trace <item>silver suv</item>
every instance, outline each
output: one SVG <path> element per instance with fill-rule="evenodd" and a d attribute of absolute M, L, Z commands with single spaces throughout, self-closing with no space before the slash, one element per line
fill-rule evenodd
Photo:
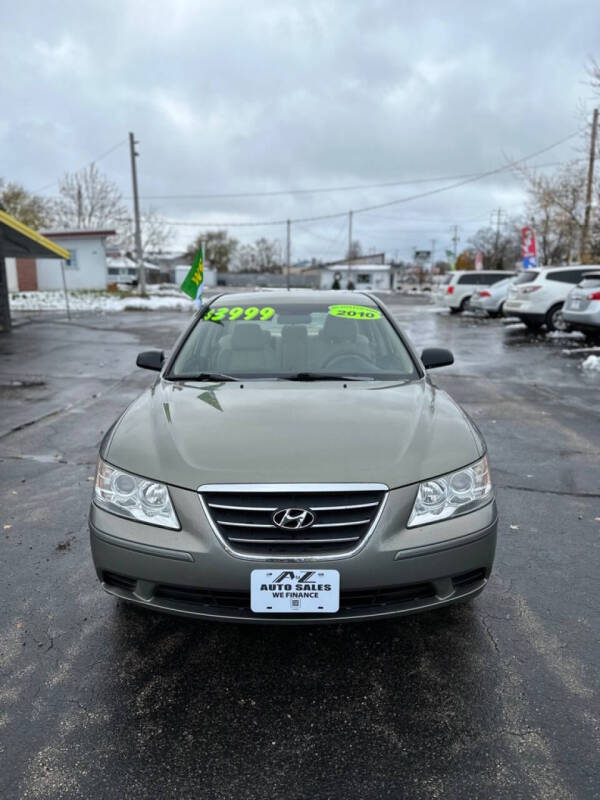
<path fill-rule="evenodd" d="M 431 384 L 425 370 L 453 363 L 449 350 L 427 349 L 418 356 L 385 307 L 373 296 L 354 292 L 268 292 L 221 296 L 199 312 L 167 360 L 159 350 L 140 353 L 137 365 L 158 372 L 155 382 L 115 422 L 102 442 L 90 517 L 91 546 L 97 574 L 107 592 L 143 607 L 189 616 L 251 622 L 315 622 L 369 619 L 403 614 L 470 600 L 486 586 L 495 553 L 497 516 L 484 442 L 473 422 L 447 394 Z"/>
<path fill-rule="evenodd" d="M 563 317 L 566 323 L 573 329 L 583 331 L 589 338 L 600 339 L 600 269 L 586 271 L 580 281 L 569 293 L 563 307 Z"/>

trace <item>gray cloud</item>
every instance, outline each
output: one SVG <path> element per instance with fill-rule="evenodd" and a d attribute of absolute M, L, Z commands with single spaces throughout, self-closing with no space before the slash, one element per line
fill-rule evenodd
<path fill-rule="evenodd" d="M 501 5 L 468 1 L 419 4 L 381 0 L 299 0 L 295 2 L 137 2 L 62 2 L 59 7 L 27 1 L 14 5 L 2 0 L 4 23 L 0 32 L 0 82 L 5 112 L 0 127 L 1 174 L 37 190 L 102 153 L 133 130 L 140 140 L 140 188 L 142 195 L 267 190 L 377 182 L 482 171 L 548 145 L 581 125 L 580 102 L 592 105 L 583 67 L 587 56 L 597 54 L 600 13 L 597 2 L 506 2 Z M 518 214 L 523 202 L 522 187 L 513 175 L 502 175 L 447 193 L 355 218 L 356 231 L 365 244 L 402 255 L 436 237 L 440 251 L 449 243 L 450 224 L 460 222 L 464 237 L 489 220 L 490 209 L 500 206 Z M 165 216 L 181 220 L 275 219 L 336 212 L 413 194 L 428 187 L 419 185 L 331 194 L 249 199 L 151 201 Z M 346 247 L 342 220 L 294 228 L 294 256 L 337 255 Z M 128 154 L 124 145 L 98 164 L 129 194 Z M 543 156 L 542 161 L 564 160 L 578 154 L 570 142 Z M 235 231 L 240 238 L 284 235 L 280 228 Z M 185 243 L 196 230 L 177 227 L 179 243 Z"/>

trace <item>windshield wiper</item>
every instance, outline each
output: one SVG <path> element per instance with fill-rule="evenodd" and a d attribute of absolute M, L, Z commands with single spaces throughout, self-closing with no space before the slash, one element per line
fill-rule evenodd
<path fill-rule="evenodd" d="M 369 376 L 358 376 L 320 373 L 316 372 L 300 372 L 290 376 L 281 376 L 281 380 L 295 381 L 302 382 L 317 381 L 321 380 L 326 381 L 371 381 L 376 379 Z"/>
<path fill-rule="evenodd" d="M 238 382 L 242 380 L 240 378 L 217 372 L 206 372 L 202 373 L 185 375 L 172 375 L 167 377 L 168 380 L 179 381 L 231 381 Z"/>

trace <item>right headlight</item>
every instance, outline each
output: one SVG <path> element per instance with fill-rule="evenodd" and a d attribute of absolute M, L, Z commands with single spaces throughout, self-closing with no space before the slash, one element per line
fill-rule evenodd
<path fill-rule="evenodd" d="M 446 519 L 473 511 L 489 503 L 492 497 L 492 489 L 487 458 L 484 456 L 480 461 L 456 471 L 420 483 L 417 495 L 407 526 L 410 528 Z"/>
<path fill-rule="evenodd" d="M 164 484 L 129 473 L 99 460 L 94 491 L 94 503 L 105 511 L 141 522 L 172 529 L 180 529 L 180 525 L 170 499 L 168 487 Z"/>

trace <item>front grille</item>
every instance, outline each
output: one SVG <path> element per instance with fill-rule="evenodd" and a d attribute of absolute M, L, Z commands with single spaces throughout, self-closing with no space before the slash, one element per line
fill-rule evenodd
<path fill-rule="evenodd" d="M 250 592 L 241 592 L 181 587 L 161 584 L 157 586 L 154 592 L 154 597 L 168 599 L 191 604 L 218 607 L 233 608 L 247 611 L 250 607 Z"/>
<path fill-rule="evenodd" d="M 348 552 L 359 546 L 373 525 L 385 497 L 385 487 L 345 490 L 312 490 L 256 491 L 249 487 L 202 492 L 202 497 L 213 524 L 221 536 L 235 552 L 251 556 L 277 556 L 324 555 Z M 281 528 L 274 523 L 273 514 L 282 509 L 308 510 L 314 515 L 314 522 L 308 527 L 301 529 Z"/>
<path fill-rule="evenodd" d="M 420 583 L 409 585 L 349 591 L 340 591 L 340 611 L 350 611 L 368 608 L 395 606 L 423 599 L 435 598 L 435 589 L 432 583 Z M 204 589 L 199 589 L 161 584 L 157 586 L 154 592 L 154 597 L 193 605 L 235 609 L 246 612 L 250 611 L 250 592 L 244 592 Z"/>

